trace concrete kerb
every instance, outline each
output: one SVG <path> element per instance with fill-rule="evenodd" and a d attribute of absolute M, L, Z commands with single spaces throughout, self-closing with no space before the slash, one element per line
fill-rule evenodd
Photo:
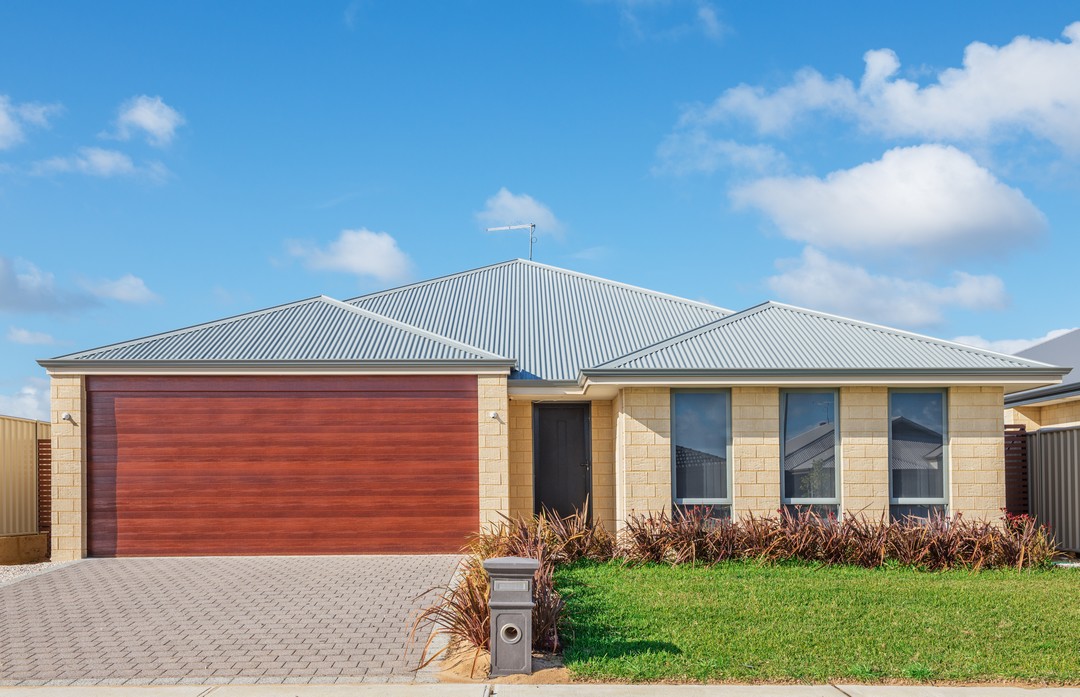
<path fill-rule="evenodd" d="M 977 697 L 1080 697 L 1080 688 L 963 687 L 851 685 L 609 685 L 587 684 L 539 685 L 472 684 L 351 685 L 233 685 L 40 687 L 0 687 L 0 697 L 381 697 L 711 697 Z"/>

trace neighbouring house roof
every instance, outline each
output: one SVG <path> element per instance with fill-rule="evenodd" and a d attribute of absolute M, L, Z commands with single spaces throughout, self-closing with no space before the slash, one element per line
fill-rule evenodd
<path fill-rule="evenodd" d="M 828 422 L 819 424 L 796 436 L 787 440 L 783 445 L 784 453 L 784 460 L 783 467 L 785 471 L 798 471 L 809 469 L 815 460 L 826 454 L 822 464 L 833 465 L 835 457 L 836 431 L 834 423 Z"/>
<path fill-rule="evenodd" d="M 752 371 L 934 371 L 1054 369 L 1040 362 L 979 349 L 955 343 L 774 302 L 767 302 L 584 371 L 588 376 L 615 372 L 644 372 L 673 371 L 698 373 Z"/>
<path fill-rule="evenodd" d="M 897 417 L 892 420 L 891 429 L 890 468 L 901 470 L 919 470 L 936 469 L 940 467 L 943 452 L 942 443 L 942 433 L 921 425 L 905 417 Z"/>
<path fill-rule="evenodd" d="M 512 360 L 395 321 L 325 296 L 313 298 L 174 331 L 58 357 L 43 364 L 102 361 L 113 362 L 335 362 L 479 362 L 492 361 L 510 364 Z"/>
<path fill-rule="evenodd" d="M 1019 357 L 1072 368 L 1071 372 L 1064 376 L 1060 384 L 1016 393 L 1006 397 L 1006 406 L 1018 406 L 1046 401 L 1080 397 L 1080 370 L 1075 369 L 1080 365 L 1080 329 L 1075 329 L 1065 334 L 1035 345 L 1017 353 Z"/>
<path fill-rule="evenodd" d="M 576 381 L 582 368 L 593 366 L 729 315 L 730 310 L 563 269 L 518 259 L 355 298 L 348 303 L 493 353 L 518 359 L 512 378 L 557 381 Z"/>

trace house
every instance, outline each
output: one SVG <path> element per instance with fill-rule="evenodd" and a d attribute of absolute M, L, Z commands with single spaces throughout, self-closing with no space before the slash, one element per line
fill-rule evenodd
<path fill-rule="evenodd" d="M 1070 426 L 1080 426 L 1080 371 L 1074 369 L 1063 377 L 1060 383 L 1010 394 L 1005 398 L 1006 423 L 1024 425 L 1030 433 L 1045 427 Z M 1038 344 L 1016 354 L 1027 359 L 1064 366 L 1076 367 L 1080 362 L 1080 329 L 1075 329 L 1065 334 Z"/>
<path fill-rule="evenodd" d="M 773 515 L 784 505 L 843 515 L 887 516 L 949 511 L 996 520 L 1003 502 L 1003 402 L 1005 395 L 1058 382 L 1064 371 L 1050 365 L 772 302 L 738 312 L 533 262 L 514 260 L 342 301 L 320 297 L 42 361 L 51 376 L 54 447 L 54 559 L 86 556 L 452 552 L 481 525 L 547 508 L 564 513 L 587 505 L 592 518 L 614 529 L 632 513 L 701 505 L 720 516 Z"/>

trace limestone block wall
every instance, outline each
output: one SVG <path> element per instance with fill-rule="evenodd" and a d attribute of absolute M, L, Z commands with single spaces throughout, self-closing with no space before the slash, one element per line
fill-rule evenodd
<path fill-rule="evenodd" d="M 503 375 L 479 375 L 477 379 L 478 393 L 479 470 L 479 523 L 482 528 L 490 524 L 496 524 L 502 520 L 499 514 L 510 514 L 509 434 L 509 403 L 507 389 L 507 377 Z M 499 418 L 490 418 L 493 411 Z"/>
<path fill-rule="evenodd" d="M 1005 410 L 1004 422 L 1007 424 L 1019 424 L 1025 426 L 1028 432 L 1040 429 L 1042 422 L 1042 408 L 1038 406 L 1024 406 L 1011 408 Z"/>
<path fill-rule="evenodd" d="M 533 474 L 533 404 L 528 401 L 511 401 L 509 407 L 509 473 L 510 495 L 509 516 L 514 517 L 527 517 L 532 515 L 534 511 Z"/>
<path fill-rule="evenodd" d="M 999 387 L 957 386 L 948 390 L 950 483 L 950 512 L 961 512 L 969 520 L 979 519 L 998 520 L 1005 502 L 1004 445 L 1003 436 L 1004 418 L 1003 389 Z"/>
<path fill-rule="evenodd" d="M 775 516 L 780 506 L 780 440 L 779 389 L 775 387 L 732 387 L 731 391 L 732 437 L 733 517 L 758 516 Z"/>
<path fill-rule="evenodd" d="M 653 511 L 669 511 L 671 506 L 671 438 L 670 393 L 669 388 L 634 387 L 623 389 L 615 404 L 618 411 L 616 433 L 616 457 L 615 466 L 618 473 L 616 486 L 617 498 L 616 512 L 619 524 L 632 514 Z"/>
<path fill-rule="evenodd" d="M 839 414 L 841 473 L 841 509 L 845 515 L 860 515 L 877 520 L 889 514 L 889 414 L 889 393 L 887 387 L 871 386 L 841 387 L 839 398 Z"/>
<path fill-rule="evenodd" d="M 84 420 L 86 402 L 83 376 L 52 376 L 51 381 L 52 503 L 51 558 L 56 561 L 80 559 L 86 556 L 86 479 L 85 474 L 86 432 Z M 64 413 L 70 413 L 73 423 L 62 419 Z"/>
<path fill-rule="evenodd" d="M 608 531 L 614 531 L 616 527 L 615 484 L 615 452 L 614 429 L 612 421 L 613 401 L 594 401 L 591 406 L 592 474 L 592 504 L 593 520 L 604 525 Z"/>

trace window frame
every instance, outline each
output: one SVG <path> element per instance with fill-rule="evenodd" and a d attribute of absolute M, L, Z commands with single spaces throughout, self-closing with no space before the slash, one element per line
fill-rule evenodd
<path fill-rule="evenodd" d="M 841 509 L 842 486 L 841 467 L 842 460 L 840 430 L 840 390 L 836 388 L 782 388 L 780 392 L 779 408 L 780 472 L 780 506 L 836 506 L 838 517 Z M 785 486 L 786 434 L 786 404 L 787 396 L 793 393 L 832 393 L 834 398 L 833 411 L 834 437 L 834 486 L 835 496 L 831 498 L 820 498 L 792 497 L 786 496 Z"/>
<path fill-rule="evenodd" d="M 888 394 L 887 418 L 888 426 L 888 477 L 890 517 L 894 506 L 942 506 L 945 514 L 949 515 L 950 501 L 950 480 L 951 460 L 949 444 L 949 400 L 948 388 L 890 388 Z M 892 398 L 894 394 L 940 394 L 942 401 L 942 494 L 941 498 L 921 497 L 893 497 L 893 478 L 892 461 L 893 437 Z"/>
<path fill-rule="evenodd" d="M 732 410 L 732 392 L 730 388 L 672 389 L 670 393 L 670 408 L 671 432 L 670 456 L 671 498 L 673 507 L 688 506 L 704 506 L 729 507 L 729 512 L 733 504 L 733 479 L 732 447 L 733 435 Z M 677 497 L 676 462 L 676 449 L 678 444 L 676 440 L 676 429 L 677 417 L 674 403 L 677 395 L 691 393 L 724 394 L 727 399 L 727 436 L 725 449 L 726 482 L 727 494 L 726 498 L 681 498 Z"/>

